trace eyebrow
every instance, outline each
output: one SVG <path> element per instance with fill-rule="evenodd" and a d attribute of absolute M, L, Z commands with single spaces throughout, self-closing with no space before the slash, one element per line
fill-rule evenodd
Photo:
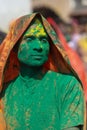
<path fill-rule="evenodd" d="M 39 38 L 48 38 L 48 36 L 44 36 L 40 35 Z"/>
<path fill-rule="evenodd" d="M 35 36 L 33 35 L 24 35 L 23 38 L 29 38 L 30 37 L 35 38 Z"/>
<path fill-rule="evenodd" d="M 39 35 L 38 37 L 34 35 L 29 35 L 31 34 L 27 35 L 29 34 L 26 35 L 22 37 L 25 38 L 30 38 L 28 37 L 32 38 L 36 38 L 36 37 L 41 39 L 42 38 L 48 38 L 48 36 Z"/>

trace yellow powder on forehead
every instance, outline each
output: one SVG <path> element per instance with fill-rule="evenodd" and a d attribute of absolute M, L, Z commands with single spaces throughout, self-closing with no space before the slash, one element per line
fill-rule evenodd
<path fill-rule="evenodd" d="M 47 36 L 47 34 L 42 24 L 39 19 L 36 19 L 34 22 L 29 28 L 26 32 L 25 34 L 26 36 L 29 35 L 33 35 L 37 37 L 42 36 L 40 35 L 45 36 Z"/>

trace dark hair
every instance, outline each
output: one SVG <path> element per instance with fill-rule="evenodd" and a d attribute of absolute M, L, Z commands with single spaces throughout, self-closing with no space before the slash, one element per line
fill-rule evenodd
<path fill-rule="evenodd" d="M 49 17 L 53 18 L 54 20 L 55 18 L 55 21 L 57 24 L 61 23 L 65 23 L 59 15 L 52 9 L 48 7 L 42 6 L 40 7 L 35 7 L 33 8 L 33 12 L 38 12 L 42 14 L 46 19 Z"/>

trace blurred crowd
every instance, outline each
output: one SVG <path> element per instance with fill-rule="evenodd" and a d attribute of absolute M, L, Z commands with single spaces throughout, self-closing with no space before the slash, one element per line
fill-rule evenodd
<path fill-rule="evenodd" d="M 67 41 L 67 43 L 69 46 L 70 47 L 77 52 L 77 53 L 80 57 L 84 65 L 86 73 L 87 75 L 87 24 L 79 24 L 77 20 L 72 20 L 72 22 L 68 25 L 67 26 L 62 24 L 62 28 L 60 25 L 60 28 L 64 35 Z"/>

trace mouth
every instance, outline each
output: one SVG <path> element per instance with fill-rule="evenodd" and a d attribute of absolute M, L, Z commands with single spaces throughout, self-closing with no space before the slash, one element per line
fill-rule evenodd
<path fill-rule="evenodd" d="M 42 57 L 42 55 L 30 55 L 35 59 L 40 60 Z"/>

